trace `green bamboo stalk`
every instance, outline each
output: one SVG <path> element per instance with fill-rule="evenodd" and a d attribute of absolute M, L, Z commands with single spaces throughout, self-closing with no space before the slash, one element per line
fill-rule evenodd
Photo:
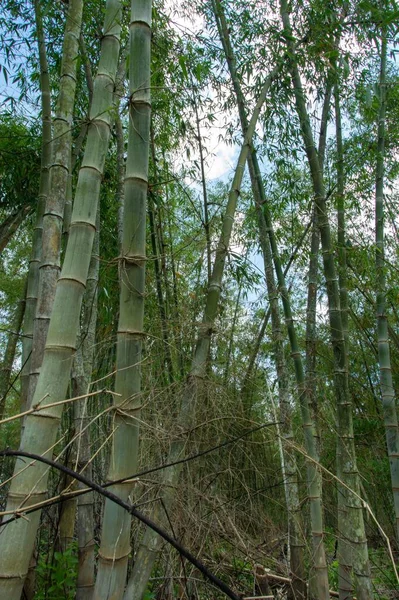
<path fill-rule="evenodd" d="M 304 368 L 288 291 L 283 272 L 267 203 L 263 205 L 267 230 L 269 235 L 274 264 L 282 302 L 294 366 L 301 412 L 302 426 L 304 431 L 305 447 L 310 458 L 307 462 L 307 481 L 310 506 L 310 515 L 312 539 L 312 565 L 315 570 L 315 587 L 318 599 L 329 597 L 328 576 L 323 538 L 324 536 L 322 502 L 322 481 L 321 474 L 316 464 L 319 460 L 316 443 L 316 437 L 307 392 Z"/>
<path fill-rule="evenodd" d="M 81 396 L 89 392 L 93 366 L 96 331 L 99 265 L 100 212 L 99 207 L 96 222 L 96 230 L 83 305 L 80 341 L 75 357 L 72 378 L 73 396 Z M 76 600 L 91 600 L 93 594 L 95 578 L 94 567 L 95 563 L 94 514 L 94 493 L 90 492 L 77 498 L 77 521 L 76 526 L 78 542 L 78 570 L 76 590 Z M 88 404 L 87 399 L 81 402 L 74 402 L 74 409 L 75 433 L 80 435 L 76 444 L 77 448 L 76 468 L 80 473 L 83 469 L 86 476 L 92 480 L 91 443 L 90 430 L 88 426 L 90 418 L 88 411 Z M 78 487 L 83 487 L 83 483 L 79 483 Z"/>
<path fill-rule="evenodd" d="M 317 208 L 313 204 L 312 217 L 312 230 L 308 277 L 308 287 L 306 317 L 306 387 L 312 412 L 312 416 L 316 438 L 316 447 L 319 455 L 320 453 L 320 437 L 319 433 L 317 391 L 316 362 L 317 339 L 316 330 L 317 304 L 317 289 L 320 235 L 317 217 Z M 330 82 L 328 82 L 323 104 L 320 128 L 318 153 L 321 171 L 323 172 L 327 137 L 328 118 L 331 100 L 332 86 Z"/>
<path fill-rule="evenodd" d="M 274 262 L 285 314 L 297 380 L 306 448 L 311 459 L 307 464 L 307 478 L 311 509 L 311 521 L 313 548 L 313 561 L 316 572 L 316 585 L 318 599 L 328 598 L 328 575 L 323 542 L 323 521 L 321 499 L 321 475 L 314 461 L 319 460 L 314 440 L 314 429 L 309 408 L 309 402 L 306 390 L 302 360 L 299 350 L 290 304 L 273 229 L 271 217 L 266 199 L 256 151 L 252 148 L 248 163 L 254 197 L 257 210 L 262 247 L 266 261 L 268 290 L 270 301 L 273 301 L 273 283 L 271 279 L 268 257 L 270 253 L 269 243 Z M 306 596 L 303 550 L 301 542 L 302 527 L 299 515 L 299 497 L 296 473 L 295 457 L 288 443 L 285 447 L 286 468 L 291 475 L 286 491 L 287 501 L 293 504 L 288 505 L 289 520 L 290 543 L 292 547 L 291 558 L 291 567 L 294 582 L 293 594 L 300 599 Z M 236 69 L 234 51 L 230 43 L 229 30 L 220 0 L 213 0 L 214 12 L 236 95 L 242 130 L 246 131 L 247 121 L 244 98 Z M 287 398 L 287 390 L 283 387 L 280 391 L 280 409 L 284 417 L 283 431 L 288 441 L 292 438 L 291 411 Z M 279 332 L 280 328 L 278 309 L 275 305 L 271 309 L 276 349 L 279 349 Z M 285 382 L 282 356 L 278 356 L 278 368 L 282 370 L 281 376 Z M 268 235 L 270 241 L 266 242 Z"/>
<path fill-rule="evenodd" d="M 42 366 L 33 401 L 34 406 L 40 402 L 42 406 L 65 398 L 70 378 L 71 364 L 76 345 L 81 305 L 90 261 L 95 230 L 95 223 L 100 186 L 110 134 L 111 112 L 116 71 L 118 62 L 121 8 L 120 0 L 108 0 L 106 5 L 104 29 L 101 46 L 101 54 L 95 83 L 88 135 L 82 166 L 79 175 L 66 254 L 61 275 L 57 283 L 56 293 Z M 19 600 L 33 547 L 40 516 L 39 510 L 27 519 L 20 519 L 5 526 L 0 533 L 0 596 L 13 600 Z M 44 499 L 47 488 L 48 468 L 41 463 L 27 466 L 25 461 L 17 460 L 8 498 L 7 509 L 12 510 L 22 505 L 28 505 Z M 56 438 L 62 409 L 57 406 L 27 416 L 21 448 L 50 457 Z"/>
<path fill-rule="evenodd" d="M 252 374 L 253 374 L 257 357 L 261 346 L 270 317 L 271 312 L 269 307 L 265 313 L 260 324 L 251 353 L 248 359 L 246 371 L 242 381 L 241 392 L 242 402 L 244 406 L 247 406 L 250 399 L 251 383 Z"/>
<path fill-rule="evenodd" d="M 55 550 L 62 553 L 66 552 L 74 540 L 75 530 L 76 498 L 73 497 L 68 499 L 60 505 L 59 517 L 57 525 L 57 534 L 55 546 Z M 60 491 L 67 489 L 72 491 L 76 489 L 76 484 L 71 476 L 65 475 L 61 478 L 59 487 Z M 72 468 L 73 468 L 73 450 L 72 452 L 68 452 L 66 466 Z"/>
<path fill-rule="evenodd" d="M 207 270 L 208 284 L 210 280 L 212 270 L 211 257 L 211 240 L 209 216 L 209 208 L 207 188 L 206 183 L 205 164 L 199 116 L 195 92 L 197 91 L 193 84 L 192 77 L 191 81 L 193 89 L 192 103 L 194 108 L 198 145 L 200 161 L 201 180 L 203 200 L 204 216 L 203 223 L 205 231 L 207 264 Z"/>
<path fill-rule="evenodd" d="M 270 307 L 266 312 L 260 325 L 252 351 L 249 357 L 246 371 L 241 383 L 241 396 L 245 402 L 248 397 L 251 377 L 253 372 L 256 359 L 258 355 L 261 343 L 263 339 L 266 328 L 270 318 Z M 291 255 L 283 271 L 284 276 L 285 278 L 296 257 L 298 252 L 302 245 L 309 231 L 310 225 L 308 225 L 298 242 Z"/>
<path fill-rule="evenodd" d="M 25 219 L 32 211 L 32 206 L 28 204 L 22 206 L 15 212 L 10 215 L 1 223 L 0 228 L 0 254 L 8 244 L 19 227 Z"/>
<path fill-rule="evenodd" d="M 32 249 L 29 266 L 25 314 L 24 318 L 23 335 L 22 360 L 23 367 L 21 375 L 21 408 L 25 409 L 28 401 L 29 378 L 31 366 L 31 357 L 33 341 L 33 329 L 37 303 L 39 280 L 39 268 L 41 260 L 43 224 L 43 218 L 49 187 L 49 170 L 52 152 L 51 111 L 51 97 L 49 75 L 45 41 L 40 4 L 40 0 L 34 0 L 35 20 L 39 54 L 42 122 L 41 168 L 40 175 L 38 199 L 32 245 Z"/>
<path fill-rule="evenodd" d="M 79 41 L 80 55 L 83 65 L 88 93 L 88 111 L 87 121 L 82 121 L 79 132 L 75 140 L 71 150 L 71 164 L 69 168 L 67 188 L 65 203 L 63 222 L 63 232 L 64 242 L 66 242 L 69 231 L 72 213 L 73 195 L 72 183 L 74 170 L 82 149 L 83 144 L 86 139 L 89 121 L 89 117 L 92 101 L 94 84 L 90 61 L 88 56 L 84 39 L 80 32 Z"/>
<path fill-rule="evenodd" d="M 123 226 L 124 216 L 124 190 L 125 168 L 124 159 L 125 145 L 123 128 L 120 113 L 120 101 L 118 100 L 116 105 L 115 126 L 115 131 L 117 154 L 117 186 L 116 193 L 118 205 L 117 227 L 118 233 L 118 247 L 120 252 L 122 252 Z"/>
<path fill-rule="evenodd" d="M 116 149 L 117 170 L 116 197 L 118 209 L 117 220 L 118 244 L 119 252 L 122 253 L 123 228 L 124 212 L 125 160 L 125 139 L 121 116 L 121 101 L 125 96 L 126 64 L 126 45 L 121 53 L 117 74 L 117 82 L 115 92 L 115 127 Z"/>
<path fill-rule="evenodd" d="M 396 524 L 396 534 L 399 542 L 399 433 L 395 393 L 392 376 L 389 341 L 388 326 L 386 311 L 386 273 L 384 239 L 384 169 L 385 147 L 386 95 L 386 72 L 387 50 L 387 32 L 383 29 L 381 43 L 381 57 L 379 83 L 379 104 L 377 154 L 375 200 L 376 277 L 376 307 L 378 350 L 378 358 L 380 373 L 380 384 L 387 448 L 390 466 Z"/>
<path fill-rule="evenodd" d="M 152 259 L 154 266 L 156 285 L 158 303 L 158 307 L 160 315 L 164 360 L 166 368 L 165 378 L 166 382 L 173 383 L 174 379 L 174 371 L 170 347 L 168 321 L 166 305 L 162 288 L 161 265 L 161 260 L 160 256 L 164 252 L 164 248 L 160 246 L 160 239 L 156 232 L 155 217 L 155 209 L 153 195 L 151 192 L 148 198 L 148 209 L 150 229 L 150 236 L 152 252 Z M 151 121 L 150 130 L 150 135 L 151 141 L 150 145 L 153 168 L 153 179 L 155 186 L 158 182 L 157 163 L 155 150 L 154 129 Z"/>
<path fill-rule="evenodd" d="M 286 442 L 282 448 L 282 470 L 284 474 L 284 485 L 288 515 L 288 525 L 290 560 L 290 564 L 292 576 L 292 585 L 288 593 L 288 597 L 296 600 L 305 599 L 307 595 L 304 560 L 304 526 L 301 511 L 301 506 L 298 483 L 298 471 L 295 453 L 292 446 L 294 439 L 292 424 L 292 406 L 290 400 L 288 371 L 284 353 L 284 342 L 278 300 L 278 292 L 275 282 L 273 267 L 273 259 L 265 221 L 261 208 L 257 203 L 260 243 L 263 256 L 269 302 L 270 306 L 272 327 L 272 337 L 278 385 L 279 397 L 280 430 L 282 437 Z"/>
<path fill-rule="evenodd" d="M 308 283 L 306 317 L 306 332 L 305 336 L 306 344 L 306 386 L 315 427 L 316 445 L 319 453 L 320 448 L 319 425 L 319 414 L 317 398 L 316 352 L 317 348 L 316 322 L 317 310 L 318 259 L 319 255 L 320 234 L 318 225 L 317 212 L 315 205 L 312 212 L 312 228 L 310 254 L 308 276 Z"/>
<path fill-rule="evenodd" d="M 175 255 L 173 244 L 171 217 L 170 211 L 166 211 L 166 223 L 168 238 L 170 265 L 170 269 L 172 277 L 172 294 L 169 290 L 169 281 L 165 277 L 165 287 L 167 291 L 166 298 L 169 299 L 170 314 L 174 324 L 173 330 L 174 346 L 177 350 L 177 360 L 178 368 L 181 380 L 183 380 L 185 375 L 184 362 L 184 356 L 182 340 L 182 330 L 179 318 L 179 303 Z M 169 206 L 169 187 L 166 185 L 166 205 Z M 166 163 L 165 154 L 163 160 L 164 166 Z"/>
<path fill-rule="evenodd" d="M 2 363 L 0 369 L 0 421 L 3 417 L 7 398 L 7 394 L 10 388 L 10 383 L 12 368 L 14 363 L 16 348 L 24 316 L 26 303 L 27 281 L 26 279 L 23 291 L 23 293 L 18 303 L 10 325 L 10 330 Z"/>
<path fill-rule="evenodd" d="M 146 208 L 150 143 L 150 122 L 151 114 L 150 91 L 151 28 L 152 0 L 131 0 L 129 84 L 129 133 L 125 182 L 125 197 L 122 248 L 120 263 L 120 280 L 121 284 L 117 348 L 115 390 L 118 395 L 115 401 L 114 431 L 108 479 L 112 480 L 122 478 L 137 470 L 141 397 L 141 365 L 144 311 L 146 247 Z M 130 530 L 131 516 L 109 499 L 105 504 L 94 599 L 102 600 L 123 598 L 130 547 Z M 132 489 L 131 481 L 112 486 L 111 491 L 126 501 Z"/>
<path fill-rule="evenodd" d="M 236 328 L 239 308 L 240 308 L 241 294 L 242 294 L 243 284 L 242 280 L 238 282 L 238 289 L 233 316 L 230 333 L 227 345 L 227 351 L 224 358 L 225 362 L 225 368 L 224 372 L 223 381 L 224 386 L 228 385 L 229 378 L 230 364 L 230 359 L 233 352 L 234 340 L 234 336 Z M 247 258 L 247 251 L 245 255 L 245 261 Z"/>
<path fill-rule="evenodd" d="M 313 201 L 312 218 L 312 227 L 311 242 L 308 277 L 308 287 L 306 317 L 306 332 L 305 336 L 306 354 L 305 361 L 306 371 L 306 388 L 314 426 L 315 444 L 317 453 L 320 457 L 320 437 L 319 416 L 317 392 L 316 360 L 317 348 L 317 331 L 316 327 L 317 309 L 317 292 L 320 238 L 317 215 L 317 209 Z M 332 86 L 329 80 L 328 82 L 323 104 L 320 128 L 318 154 L 321 171 L 324 167 L 324 164 L 327 135 L 328 120 L 331 100 Z M 309 581 L 310 597 L 317 596 L 317 589 L 315 589 L 315 584 L 317 580 L 317 574 L 312 574 Z"/>
<path fill-rule="evenodd" d="M 168 456 L 167 462 L 172 462 L 184 456 L 185 448 L 185 436 L 180 432 L 189 431 L 195 416 L 195 406 L 198 394 L 200 393 L 202 380 L 206 377 L 207 363 L 214 324 L 217 316 L 224 269 L 229 247 L 234 218 L 246 162 L 250 148 L 252 138 L 261 108 L 265 100 L 272 80 L 276 74 L 276 68 L 267 79 L 262 89 L 247 130 L 238 160 L 223 220 L 221 233 L 216 251 L 211 279 L 208 290 L 202 322 L 198 330 L 195 350 L 186 384 L 183 390 L 180 411 L 178 418 L 177 430 L 181 434 L 171 444 Z M 124 600 L 141 600 L 148 582 L 154 563 L 160 549 L 161 538 L 151 530 L 147 528 L 138 550 L 132 572 L 124 596 Z M 163 486 L 163 504 L 168 512 L 171 505 L 181 470 L 181 464 L 167 469 L 162 480 Z M 156 522 L 161 521 L 166 517 L 160 502 L 157 502 L 153 517 Z"/>
<path fill-rule="evenodd" d="M 42 248 L 39 275 L 38 297 L 33 329 L 33 342 L 30 369 L 28 396 L 28 407 L 32 400 L 40 372 L 54 298 L 56 285 L 60 270 L 60 257 L 62 229 L 71 159 L 72 125 L 76 86 L 77 59 L 82 18 L 83 0 L 70 0 L 68 7 L 63 45 L 60 81 L 60 89 L 53 126 L 53 132 L 54 138 L 52 143 L 53 159 L 49 170 L 50 178 L 49 187 L 43 219 Z"/>
<path fill-rule="evenodd" d="M 53 123 L 52 162 L 49 168 L 49 187 L 43 219 L 42 247 L 36 312 L 33 328 L 33 340 L 30 369 L 27 406 L 30 406 L 40 372 L 55 293 L 56 285 L 60 270 L 60 260 L 63 220 L 67 198 L 71 196 L 71 160 L 72 126 L 76 84 L 77 59 L 82 18 L 83 4 L 82 0 L 70 0 L 68 7 L 63 44 L 59 91 L 56 114 Z M 59 551 L 64 552 L 73 540 L 76 501 L 69 500 L 62 505 L 58 526 Z M 68 486 L 71 482 L 67 477 L 63 485 Z"/>
<path fill-rule="evenodd" d="M 340 453 L 337 458 L 338 470 L 347 488 L 354 490 L 354 495 L 347 491 L 345 500 L 347 507 L 347 517 L 340 527 L 340 531 L 345 535 L 351 545 L 354 569 L 357 580 L 357 597 L 361 600 L 371 600 L 372 593 L 368 557 L 367 539 L 365 533 L 362 506 L 357 495 L 360 489 L 354 442 L 351 401 L 348 384 L 348 362 L 341 316 L 339 290 L 327 210 L 323 178 L 313 136 L 296 58 L 294 40 L 290 20 L 287 0 L 280 0 L 280 9 L 283 25 L 283 32 L 288 50 L 287 57 L 293 84 L 297 112 L 300 122 L 302 135 L 310 169 L 317 208 L 323 256 L 323 265 L 328 298 L 331 341 L 334 353 L 334 384 L 337 403 L 338 432 Z"/>
<path fill-rule="evenodd" d="M 344 339 L 347 353 L 349 349 L 348 320 L 348 298 L 346 278 L 347 263 L 346 258 L 345 229 L 345 205 L 344 188 L 345 184 L 341 113 L 338 84 L 334 86 L 334 95 L 335 117 L 336 122 L 337 176 L 337 189 L 336 193 L 337 203 L 337 213 L 338 229 L 337 233 L 338 251 L 338 268 L 340 303 Z M 339 484 L 337 497 L 338 519 L 338 527 L 341 534 L 338 540 L 338 559 L 339 565 L 338 584 L 340 599 L 345 600 L 352 596 L 352 587 L 351 574 L 353 566 L 350 545 L 340 529 L 347 519 L 345 501 L 346 491 L 344 487 Z M 341 451 L 340 444 L 337 442 L 337 457 Z M 342 473 L 337 472 L 339 479 Z"/>
<path fill-rule="evenodd" d="M 339 93 L 339 89 L 337 84 L 334 89 L 334 104 L 335 108 L 336 122 L 337 170 L 337 189 L 336 193 L 337 205 L 337 216 L 338 226 L 337 230 L 338 250 L 338 262 L 341 315 L 345 343 L 348 344 L 348 314 L 349 310 L 348 305 L 348 300 L 347 279 L 346 274 L 347 268 L 346 251 L 345 194 L 344 158 L 342 134 L 342 124 Z"/>

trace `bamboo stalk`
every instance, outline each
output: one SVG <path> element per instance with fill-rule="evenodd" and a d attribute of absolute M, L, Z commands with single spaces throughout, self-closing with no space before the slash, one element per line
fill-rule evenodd
<path fill-rule="evenodd" d="M 281 336 L 281 327 L 272 270 L 272 262 L 274 262 L 288 329 L 298 386 L 303 426 L 308 453 L 317 460 L 318 456 L 313 437 L 313 425 L 310 415 L 308 398 L 306 392 L 302 360 L 299 352 L 288 293 L 275 239 L 270 213 L 266 199 L 256 151 L 252 149 L 248 159 L 248 163 L 258 219 L 262 251 L 264 255 L 266 278 L 271 312 L 274 343 L 276 350 L 276 366 L 278 371 L 280 408 L 284 423 L 282 429 L 288 440 L 293 438 L 291 419 L 292 410 L 287 397 L 286 379 Z M 290 447 L 286 445 L 284 449 L 285 468 L 287 472 L 288 481 L 285 489 L 289 519 L 289 526 L 291 553 L 291 568 L 294 578 L 293 597 L 304 598 L 306 594 L 302 537 L 303 526 L 301 522 L 296 462 L 295 457 Z M 309 495 L 311 499 L 311 519 L 313 550 L 313 559 L 317 575 L 317 591 L 319 599 L 326 598 L 328 594 L 328 577 L 323 542 L 323 535 L 321 499 L 321 477 L 314 463 L 308 463 L 307 468 Z M 228 26 L 220 0 L 213 0 L 214 12 L 236 95 L 240 118 L 243 131 L 247 129 L 247 121 L 244 98 L 235 65 L 235 56 L 230 41 Z"/>
<path fill-rule="evenodd" d="M 328 300 L 331 341 L 334 352 L 334 384 L 337 406 L 339 449 L 337 460 L 339 472 L 348 489 L 352 489 L 357 493 L 359 489 L 359 476 L 357 468 L 354 442 L 351 401 L 348 385 L 348 362 L 341 316 L 339 290 L 329 223 L 323 177 L 320 167 L 319 158 L 315 146 L 296 56 L 293 34 L 291 26 L 287 0 L 280 0 L 280 9 L 283 26 L 283 31 L 288 51 L 288 61 L 294 90 L 296 107 L 312 180 L 317 209 L 323 254 L 323 264 Z M 362 506 L 355 494 L 349 492 L 345 499 L 347 510 L 345 521 L 340 529 L 342 534 L 346 536 L 351 545 L 353 557 L 353 563 L 357 579 L 357 589 L 359 600 L 371 600 L 372 594 L 368 556 L 367 539 L 365 533 Z"/>
<path fill-rule="evenodd" d="M 95 223 L 99 192 L 110 133 L 111 110 L 113 102 L 113 92 L 119 52 L 120 18 L 121 6 L 119 0 L 108 0 L 105 12 L 104 33 L 101 46 L 101 55 L 95 85 L 88 135 L 83 162 L 80 170 L 65 258 L 61 275 L 58 281 L 42 367 L 33 400 L 33 406 L 42 399 L 44 406 L 65 398 L 70 376 L 71 364 L 76 345 L 82 298 L 86 282 L 95 231 Z M 2 528 L 0 538 L 0 596 L 13 600 L 19 600 L 33 547 L 41 511 L 36 511 L 28 521 L 21 519 Z M 48 472 L 44 464 L 32 464 L 20 474 L 21 460 L 17 459 L 7 503 L 7 510 L 18 508 L 23 503 L 32 504 L 41 500 L 46 493 Z M 60 405 L 27 416 L 21 447 L 37 453 L 48 455 L 55 442 L 62 410 Z"/>
<path fill-rule="evenodd" d="M 33 0 L 39 53 L 42 126 L 41 164 L 37 209 L 32 242 L 32 250 L 29 265 L 25 313 L 23 331 L 22 361 L 23 367 L 21 375 L 21 407 L 27 407 L 28 397 L 29 378 L 31 365 L 31 357 L 33 342 L 33 329 L 37 303 L 39 279 L 39 268 L 41 260 L 43 224 L 43 218 L 49 187 L 49 169 L 52 151 L 51 144 L 52 135 L 51 128 L 51 97 L 46 48 L 43 27 L 40 0 Z"/>
<path fill-rule="evenodd" d="M 121 285 L 117 339 L 116 375 L 115 390 L 122 395 L 116 402 L 115 425 L 108 476 L 109 480 L 121 479 L 137 469 L 141 399 L 141 370 L 144 311 L 146 248 L 146 213 L 150 140 L 150 123 L 151 111 L 150 88 L 151 32 L 152 0 L 131 0 L 129 84 L 129 132 L 124 193 L 124 212 L 121 256 L 120 261 L 120 281 Z M 130 548 L 130 531 L 131 517 L 123 508 L 106 499 L 104 512 L 96 582 L 94 592 L 94 599 L 102 600 L 106 598 L 117 600 L 123 596 Z M 128 481 L 112 486 L 112 492 L 127 501 L 132 489 L 132 483 Z"/>
<path fill-rule="evenodd" d="M 72 125 L 77 76 L 77 59 L 83 7 L 83 0 L 71 0 L 68 5 L 62 54 L 62 61 L 60 79 L 60 88 L 56 113 L 53 124 L 52 161 L 49 167 L 49 186 L 43 218 L 43 226 L 41 255 L 36 312 L 33 327 L 33 340 L 30 370 L 27 406 L 30 406 L 39 376 L 55 293 L 56 284 L 60 271 L 60 256 L 63 220 L 71 160 Z"/>
<path fill-rule="evenodd" d="M 344 193 L 345 181 L 344 176 L 342 128 L 340 102 L 338 85 L 335 85 L 334 92 L 335 118 L 336 122 L 337 174 L 337 213 L 338 229 L 337 233 L 338 251 L 338 268 L 340 303 L 343 332 L 344 339 L 347 353 L 349 350 L 348 319 L 348 298 L 346 278 L 347 263 L 346 256 L 345 225 L 345 200 Z M 350 545 L 344 535 L 340 535 L 338 541 L 338 555 L 339 569 L 338 576 L 339 582 L 338 586 L 341 600 L 345 600 L 351 596 L 352 592 L 352 587 L 351 574 L 353 566 Z M 338 530 L 341 531 L 346 518 L 345 495 L 345 490 L 339 486 L 337 496 L 338 518 Z M 337 443 L 337 456 L 340 451 L 339 443 Z M 337 473 L 341 478 L 341 472 Z"/>
<path fill-rule="evenodd" d="M 17 305 L 13 319 L 11 323 L 11 330 L 8 335 L 7 343 L 3 359 L 0 370 L 0 425 L 3 421 L 2 420 L 7 398 L 7 394 L 10 388 L 10 382 L 12 369 L 15 357 L 17 343 L 23 320 L 26 303 L 27 279 L 24 286 L 24 287 L 22 296 Z"/>
<path fill-rule="evenodd" d="M 100 219 L 100 211 L 98 206 L 96 232 L 87 281 L 87 285 L 82 312 L 80 341 L 75 357 L 72 375 L 72 384 L 74 392 L 78 395 L 89 391 L 92 374 L 96 331 L 99 264 Z M 76 590 L 76 600 L 91 600 L 93 594 L 95 579 L 95 561 L 94 514 L 94 497 L 93 492 L 77 497 L 77 519 L 76 526 L 78 542 L 78 570 Z M 82 402 L 74 403 L 74 412 L 75 430 L 79 437 L 75 444 L 76 452 L 76 468 L 81 472 L 85 471 L 87 477 L 92 480 L 92 463 L 91 438 L 89 424 L 88 404 L 87 398 Z M 77 489 L 83 489 L 83 485 L 80 481 Z"/>
<path fill-rule="evenodd" d="M 148 210 L 150 229 L 150 234 L 152 253 L 152 259 L 154 266 L 158 304 L 159 313 L 160 315 L 163 346 L 164 361 L 166 369 L 161 369 L 165 374 L 165 381 L 171 384 L 174 380 L 174 371 L 170 347 L 167 307 L 162 288 L 161 265 L 161 256 L 165 249 L 160 244 L 161 241 L 156 231 L 155 220 L 155 208 L 153 194 L 150 193 L 148 199 Z M 153 169 L 153 180 L 156 185 L 158 181 L 157 164 L 155 149 L 154 128 L 151 120 L 150 131 L 150 136 L 151 142 L 150 144 Z M 168 284 L 165 280 L 165 293 Z"/>
<path fill-rule="evenodd" d="M 15 213 L 10 214 L 1 224 L 0 227 L 0 254 L 8 244 L 14 234 L 25 219 L 32 211 L 32 206 L 30 204 L 21 206 Z"/>
<path fill-rule="evenodd" d="M 202 322 L 198 330 L 195 351 L 187 381 L 182 394 L 182 398 L 178 421 L 178 430 L 189 430 L 195 416 L 195 406 L 201 387 L 201 383 L 206 375 L 207 362 L 214 324 L 217 314 L 226 259 L 228 252 L 235 213 L 243 176 L 252 138 L 261 108 L 265 100 L 272 80 L 278 69 L 274 69 L 265 82 L 255 108 L 241 149 L 229 195 L 213 266 L 213 270 L 206 301 Z M 161 538 L 152 530 L 147 528 L 136 555 L 136 560 L 124 596 L 124 600 L 141 600 L 143 594 L 151 574 L 152 568 L 160 548 Z M 163 505 L 168 510 L 172 503 L 176 485 L 180 475 L 182 462 L 174 467 L 167 470 L 163 479 Z M 178 461 L 184 456 L 185 448 L 185 436 L 180 435 L 171 444 L 168 456 L 168 462 Z M 157 503 L 153 517 L 160 520 L 164 518 L 164 512 L 161 503 Z"/>
<path fill-rule="evenodd" d="M 386 273 L 384 239 L 384 169 L 385 145 L 386 93 L 387 34 L 384 29 L 382 33 L 379 85 L 379 104 L 377 154 L 375 196 L 375 228 L 376 250 L 376 309 L 378 348 L 378 358 L 380 373 L 380 385 L 387 449 L 389 459 L 396 525 L 396 535 L 399 543 L 399 432 L 395 393 L 393 382 L 390 354 L 388 323 L 386 312 Z"/>

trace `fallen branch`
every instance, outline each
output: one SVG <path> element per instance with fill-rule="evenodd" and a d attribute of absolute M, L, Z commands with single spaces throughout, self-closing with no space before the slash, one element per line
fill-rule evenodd
<path fill-rule="evenodd" d="M 152 529 L 174 548 L 193 565 L 220 590 L 228 597 L 234 600 L 242 600 L 243 596 L 237 594 L 228 586 L 209 570 L 204 564 L 156 523 L 136 509 L 134 505 L 127 503 L 111 492 L 87 478 L 63 465 L 41 456 L 22 451 L 15 451 L 7 449 L 0 452 L 0 456 L 9 456 L 24 457 L 37 460 L 69 475 L 84 484 L 88 487 L 114 502 L 123 508 L 133 516 Z M 26 518 L 23 513 L 17 516 L 21 518 Z M 1 525 L 3 527 L 8 523 L 6 522 Z"/>

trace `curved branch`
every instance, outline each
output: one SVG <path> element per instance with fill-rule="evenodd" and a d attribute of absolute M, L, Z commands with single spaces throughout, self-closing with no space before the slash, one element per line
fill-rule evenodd
<path fill-rule="evenodd" d="M 157 524 L 130 504 L 122 500 L 116 495 L 77 472 L 70 469 L 63 465 L 39 455 L 19 450 L 17 451 L 7 449 L 0 452 L 0 456 L 15 456 L 24 457 L 39 461 L 67 474 L 84 484 L 88 487 L 114 502 L 123 508 L 133 516 L 152 529 L 179 552 L 184 557 L 192 564 L 209 580 L 228 597 L 234 600 L 240 600 L 242 597 L 235 593 L 222 581 L 215 575 L 198 559 L 167 532 Z M 11 520 L 8 520 L 1 525 L 5 525 Z"/>

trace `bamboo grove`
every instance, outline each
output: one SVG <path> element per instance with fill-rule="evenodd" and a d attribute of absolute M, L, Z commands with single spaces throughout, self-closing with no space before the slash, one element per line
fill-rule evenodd
<path fill-rule="evenodd" d="M 284 598 L 302 600 L 395 598 L 399 592 L 399 435 L 397 397 L 399 382 L 399 244 L 398 223 L 399 74 L 396 64 L 399 8 L 394 0 L 305 0 L 199 0 L 195 2 L 156 0 L 4 0 L 0 7 L 0 352 L 0 598 L 104 600 Z"/>

